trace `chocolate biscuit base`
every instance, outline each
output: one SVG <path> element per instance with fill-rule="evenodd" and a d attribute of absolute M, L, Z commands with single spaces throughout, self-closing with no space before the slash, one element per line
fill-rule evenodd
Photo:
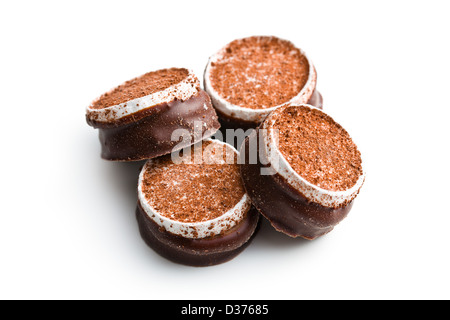
<path fill-rule="evenodd" d="M 198 94 L 189 98 L 184 101 L 178 100 L 160 104 L 133 114 L 110 123 L 97 122 L 87 118 L 87 122 L 92 126 L 99 129 L 99 137 L 101 144 L 101 157 L 106 160 L 123 161 L 135 161 L 157 157 L 188 146 L 208 137 L 218 130 L 220 126 L 217 115 L 206 92 L 199 90 Z M 178 129 L 183 129 L 190 133 L 190 139 L 183 139 L 183 144 L 178 141 L 172 141 L 172 133 Z"/>
<path fill-rule="evenodd" d="M 259 214 L 254 208 L 250 209 L 242 221 L 231 229 L 223 234 L 201 239 L 191 239 L 182 237 L 168 232 L 151 220 L 138 202 L 136 211 L 136 215 L 141 236 L 148 246 L 164 258 L 176 263 L 192 266 L 210 266 L 220 264 L 228 261 L 234 258 L 246 248 L 254 237 L 259 229 Z"/>
<path fill-rule="evenodd" d="M 261 175 L 261 169 L 270 165 L 263 165 L 262 162 L 267 163 L 267 159 L 259 158 L 264 156 L 260 154 L 259 156 L 256 164 L 249 164 L 250 152 L 250 145 L 258 145 L 258 129 L 245 139 L 240 152 L 241 161 L 241 176 L 247 193 L 250 197 L 253 204 L 263 216 L 269 220 L 271 224 L 276 230 L 284 233 L 292 237 L 300 237 L 311 240 L 330 232 L 337 224 L 345 218 L 353 205 L 353 201 L 342 207 L 335 208 L 327 207 L 321 205 L 310 201 L 297 190 L 290 186 L 283 177 L 277 173 L 273 175 Z"/>

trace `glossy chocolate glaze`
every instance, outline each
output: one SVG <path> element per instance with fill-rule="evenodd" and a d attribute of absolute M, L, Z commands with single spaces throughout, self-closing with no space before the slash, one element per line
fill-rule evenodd
<path fill-rule="evenodd" d="M 209 137 L 220 128 L 217 115 L 206 92 L 201 89 L 198 94 L 184 101 L 176 100 L 151 107 L 111 123 L 100 123 L 87 119 L 88 124 L 99 129 L 99 137 L 101 144 L 101 157 L 106 160 L 125 161 L 134 161 L 153 158 L 172 152 L 175 146 L 179 148 L 187 146 Z M 176 141 L 171 140 L 172 132 L 177 129 L 186 129 L 190 134 L 192 139 L 182 146 Z M 201 129 L 193 127 L 195 122 L 202 123 Z M 199 132 L 203 134 L 194 134 Z"/>
<path fill-rule="evenodd" d="M 144 211 L 138 202 L 136 210 L 136 215 L 141 236 L 147 245 L 160 255 L 176 263 L 193 266 L 208 266 L 220 264 L 230 260 L 234 258 L 248 246 L 259 229 L 259 213 L 252 207 L 241 222 L 225 233 L 217 236 L 199 239 L 191 239 L 182 237 L 171 233 L 164 230 L 155 223 Z"/>
<path fill-rule="evenodd" d="M 260 123 L 258 122 L 245 121 L 240 119 L 234 118 L 224 114 L 217 109 L 216 110 L 219 117 L 219 121 L 221 125 L 220 129 L 225 137 L 226 129 L 234 129 L 232 130 L 242 129 L 245 131 L 249 129 L 254 129 L 259 126 Z M 322 96 L 319 91 L 315 90 L 314 91 L 307 103 L 320 109 L 324 108 L 323 107 L 323 100 Z"/>
<path fill-rule="evenodd" d="M 275 229 L 292 237 L 302 237 L 306 239 L 311 240 L 330 232 L 336 225 L 346 217 L 352 206 L 353 202 L 343 207 L 337 208 L 331 208 L 312 202 L 307 199 L 297 190 L 291 187 L 280 174 L 268 175 L 260 175 L 260 168 L 271 166 L 261 164 L 268 162 L 263 158 L 258 158 L 257 164 L 249 164 L 249 144 L 258 143 L 258 129 L 247 137 L 242 146 L 240 151 L 241 163 L 241 175 L 247 193 L 250 197 L 253 204 L 264 217 L 267 218 Z"/>

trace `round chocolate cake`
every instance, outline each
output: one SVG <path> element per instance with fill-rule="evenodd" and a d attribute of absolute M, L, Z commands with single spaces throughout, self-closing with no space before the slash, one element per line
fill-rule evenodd
<path fill-rule="evenodd" d="M 258 226 L 259 213 L 251 206 L 251 202 L 243 187 L 237 162 L 238 154 L 234 148 L 220 141 L 209 139 L 177 153 L 150 160 L 144 166 L 139 177 L 137 217 L 141 234 L 146 243 L 158 253 L 168 259 L 178 263 L 196 266 L 205 266 L 218 264 L 234 258 L 248 245 Z"/>
<path fill-rule="evenodd" d="M 324 112 L 309 105 L 301 105 L 287 104 L 272 112 L 256 131 L 247 137 L 240 150 L 241 160 L 241 172 L 245 188 L 251 199 L 253 204 L 271 223 L 276 229 L 293 237 L 300 236 L 307 239 L 313 239 L 329 232 L 347 215 L 365 179 L 360 152 L 346 130 Z M 254 150 L 259 151 L 257 157 L 253 154 Z"/>
<path fill-rule="evenodd" d="M 87 108 L 86 117 L 88 124 L 99 130 L 99 136 L 101 144 L 101 157 L 108 160 L 127 161 L 149 159 L 170 153 L 175 147 L 180 148 L 188 146 L 211 136 L 219 129 L 220 125 L 209 97 L 200 87 L 199 80 L 192 71 L 182 68 L 172 68 L 150 72 L 128 81 L 99 97 Z M 175 130 L 184 130 L 188 136 L 183 139 L 181 144 L 179 140 L 173 139 L 172 135 Z"/>
<path fill-rule="evenodd" d="M 320 108 L 322 107 L 322 96 L 315 90 L 317 77 L 316 71 L 311 61 L 302 50 L 296 47 L 290 42 L 276 37 L 262 36 L 251 37 L 235 40 L 225 46 L 210 58 L 204 73 L 204 83 L 205 89 L 209 94 L 218 113 L 223 129 L 245 129 L 257 127 L 271 111 L 286 103 L 308 103 Z"/>

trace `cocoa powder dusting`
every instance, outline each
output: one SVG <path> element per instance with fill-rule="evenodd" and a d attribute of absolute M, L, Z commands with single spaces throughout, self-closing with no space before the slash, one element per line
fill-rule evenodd
<path fill-rule="evenodd" d="M 306 83 L 309 75 L 309 65 L 305 56 L 291 42 L 273 37 L 251 37 L 233 41 L 227 47 L 222 58 L 214 62 L 211 66 L 210 80 L 213 87 L 222 97 L 233 104 L 243 107 L 255 109 L 264 109 L 279 105 L 287 102 L 298 94 Z"/>
<path fill-rule="evenodd" d="M 305 179 L 315 185 L 324 189 L 334 191 L 344 191 L 355 185 L 362 172 L 361 155 L 348 133 L 330 117 L 319 110 L 306 107 L 291 106 L 286 108 L 278 115 L 274 127 L 279 130 L 279 150 L 295 171 Z"/>
<path fill-rule="evenodd" d="M 169 69 L 164 69 L 150 72 L 126 82 L 109 92 L 104 94 L 97 100 L 93 103 L 92 108 L 95 109 L 100 109 L 105 108 L 122 103 L 160 91 L 164 90 L 171 86 L 180 82 L 188 76 L 189 72 L 187 69 L 181 68 L 171 68 Z"/>
<path fill-rule="evenodd" d="M 231 148 L 209 141 L 204 141 L 200 148 L 191 147 L 191 157 L 186 157 L 182 164 L 175 164 L 172 160 L 170 155 L 156 159 L 151 167 L 144 174 L 142 185 L 142 190 L 149 204 L 162 215 L 170 219 L 185 222 L 200 222 L 209 220 L 219 217 L 231 209 L 241 200 L 245 193 L 240 177 L 236 154 Z M 231 163 L 227 161 L 227 156 Z"/>

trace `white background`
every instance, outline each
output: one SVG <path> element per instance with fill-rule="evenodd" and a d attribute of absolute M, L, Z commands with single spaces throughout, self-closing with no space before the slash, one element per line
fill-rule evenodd
<path fill-rule="evenodd" d="M 450 299 L 450 271 L 450 196 L 449 149 L 450 25 L 448 1 L 197 1 L 2 1 L 0 5 L 1 188 L 0 227 L 0 299 Z M 152 70 L 175 66 L 192 68 L 200 78 L 209 56 L 231 40 L 252 35 L 275 35 L 292 41 L 312 58 L 318 73 L 318 88 L 324 96 L 324 108 L 351 133 L 364 156 L 367 180 L 348 217 L 329 234 L 312 242 L 290 238 L 274 231 L 266 222 L 250 247 L 235 259 L 222 265 L 205 268 L 186 267 L 166 261 L 148 248 L 139 236 L 134 214 L 136 202 L 135 188 L 140 164 L 113 163 L 101 160 L 97 132 L 85 123 L 85 107 L 97 96 L 124 81 Z"/>

